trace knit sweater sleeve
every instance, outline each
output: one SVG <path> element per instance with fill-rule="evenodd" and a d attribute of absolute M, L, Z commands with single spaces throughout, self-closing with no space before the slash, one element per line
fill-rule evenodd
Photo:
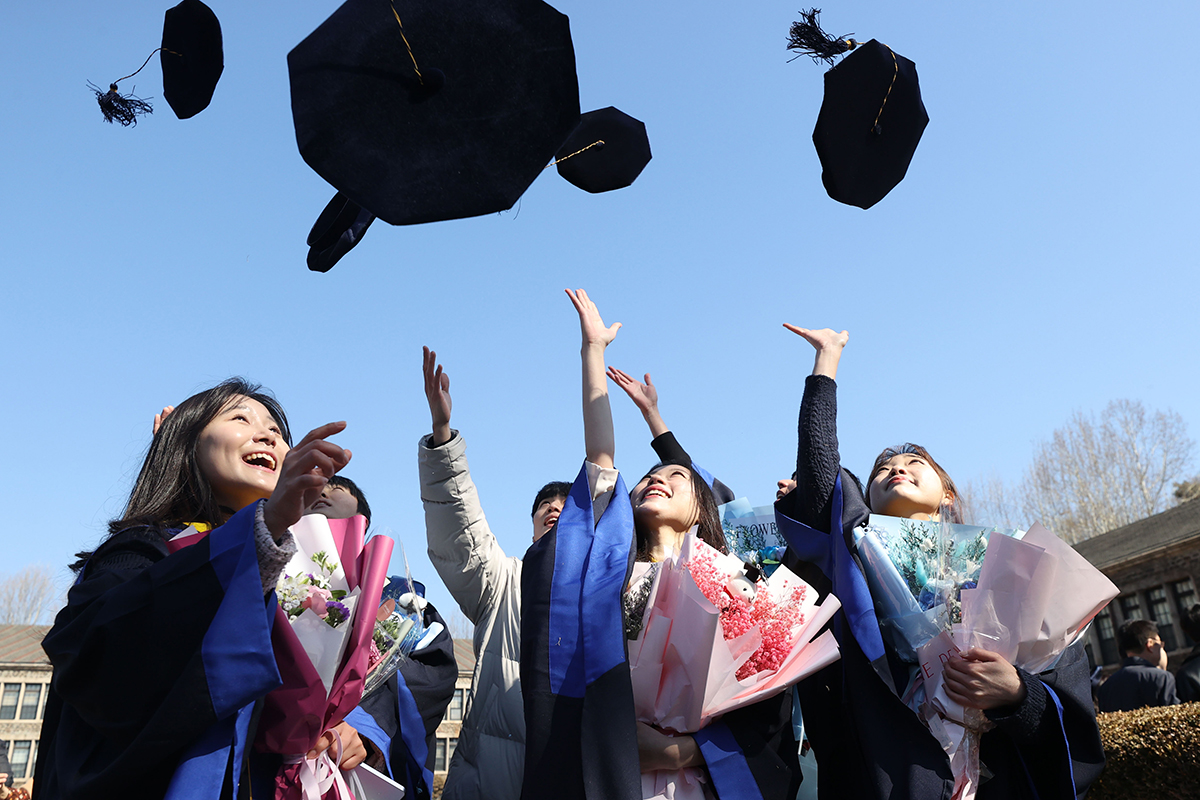
<path fill-rule="evenodd" d="M 779 509 L 793 519 L 820 530 L 829 528 L 829 504 L 840 466 L 837 431 L 837 407 L 836 382 L 827 376 L 810 375 L 806 380 L 799 418 L 798 443 L 796 473 L 797 487 L 779 502 Z"/>

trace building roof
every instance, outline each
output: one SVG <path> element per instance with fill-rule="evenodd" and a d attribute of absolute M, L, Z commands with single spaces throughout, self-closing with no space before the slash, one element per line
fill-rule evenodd
<path fill-rule="evenodd" d="M 1200 538 L 1200 500 L 1183 503 L 1168 510 L 1076 544 L 1075 549 L 1097 568 L 1101 569 L 1149 556 L 1168 547 Z"/>
<path fill-rule="evenodd" d="M 51 627 L 47 625 L 0 625 L 0 664 L 11 664 L 49 665 L 49 660 L 41 646 L 42 640 Z"/>
<path fill-rule="evenodd" d="M 476 661 L 473 642 L 471 639 L 454 639 L 453 642 L 455 659 L 460 673 L 472 674 L 474 670 Z"/>

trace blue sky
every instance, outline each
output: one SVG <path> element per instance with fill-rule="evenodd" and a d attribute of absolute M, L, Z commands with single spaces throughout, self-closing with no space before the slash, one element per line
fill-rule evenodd
<path fill-rule="evenodd" d="M 842 453 L 847 465 L 864 470 L 882 446 L 909 439 L 928 446 L 960 484 L 988 474 L 1018 478 L 1033 447 L 1076 409 L 1093 410 L 1124 396 L 1178 412 L 1200 434 L 1196 231 L 1200 76 L 1182 33 L 1198 28 L 1195 3 L 1159 3 L 1134 10 L 1109 2 L 979 4 L 848 2 L 823 7 L 826 30 L 879 39 L 916 62 L 931 120 L 904 182 L 867 212 L 828 199 L 810 137 L 821 99 L 823 69 L 783 49 L 796 3 L 558 2 L 572 22 L 583 110 L 613 105 L 646 122 L 655 157 L 632 188 L 593 197 L 546 171 L 510 213 L 399 229 L 377 221 L 360 246 L 324 276 L 306 270 L 304 236 L 333 191 L 299 158 L 290 115 L 286 53 L 336 8 L 336 2 L 210 2 L 223 24 L 227 66 L 210 108 L 189 121 L 176 120 L 163 100 L 156 62 L 122 88 L 158 99 L 158 111 L 131 130 L 104 124 L 85 82 L 104 84 L 129 72 L 159 43 L 164 2 L 65 3 L 6 3 L 0 11 L 0 63 L 8 81 L 0 126 L 6 159 L 0 205 L 5 235 L 1 330 L 8 344 L 0 409 L 8 419 L 3 573 L 37 562 L 60 567 L 120 512 L 147 445 L 153 412 L 235 373 L 263 383 L 280 397 L 298 434 L 333 418 L 350 422 L 339 441 L 356 453 L 347 471 L 369 494 L 377 528 L 396 535 L 439 608 L 454 608 L 426 560 L 415 450 L 430 421 L 420 382 L 420 345 L 437 348 L 452 379 L 455 413 L 489 519 L 510 554 L 529 543 L 531 496 L 547 480 L 573 478 L 582 459 L 577 321 L 562 288 L 586 286 L 608 320 L 624 322 L 608 363 L 656 379 L 664 416 L 693 454 L 754 503 L 765 503 L 794 460 L 796 411 L 812 351 L 779 323 L 851 330 L 839 377 Z M 619 466 L 639 477 L 653 459 L 640 415 L 614 386 Z"/>

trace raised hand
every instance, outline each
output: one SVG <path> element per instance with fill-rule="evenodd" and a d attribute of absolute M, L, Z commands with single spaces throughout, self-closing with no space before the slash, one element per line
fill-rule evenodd
<path fill-rule="evenodd" d="M 346 422 L 331 422 L 312 430 L 293 448 L 285 455 L 277 482 L 264 510 L 264 520 L 273 537 L 278 541 L 287 531 L 319 497 L 328 480 L 350 461 L 352 453 L 325 439 L 346 429 Z"/>
<path fill-rule="evenodd" d="M 432 444 L 436 447 L 446 443 L 451 438 L 450 425 L 452 402 L 449 392 L 450 380 L 438 363 L 436 352 L 423 346 L 423 361 L 424 387 L 431 413 L 433 432 Z"/>
<path fill-rule="evenodd" d="M 669 430 L 663 421 L 658 409 L 658 394 L 656 388 L 653 384 L 649 373 L 645 374 L 645 384 L 641 383 L 626 373 L 614 367 L 608 367 L 607 372 L 608 377 L 624 390 L 641 412 L 650 428 L 652 436 L 656 437 Z"/>
<path fill-rule="evenodd" d="M 154 418 L 152 435 L 156 435 L 165 419 L 174 411 L 175 407 L 168 404 L 160 413 L 155 414 Z"/>
<path fill-rule="evenodd" d="M 977 648 L 970 648 L 960 654 L 962 658 L 952 658 L 945 663 L 943 670 L 944 686 L 948 697 L 963 706 L 986 710 L 1016 705 L 1024 701 L 1026 690 L 1015 668 L 997 653 Z"/>
<path fill-rule="evenodd" d="M 811 330 L 785 323 L 784 327 L 802 337 L 810 343 L 817 352 L 812 375 L 825 375 L 831 378 L 835 378 L 842 351 L 847 343 L 849 336 L 848 331 L 835 332 L 831 329 Z"/>
<path fill-rule="evenodd" d="M 606 327 L 595 304 L 591 300 L 583 289 L 574 290 L 568 289 L 566 291 L 579 315 L 584 345 L 599 345 L 606 348 L 614 339 L 622 323 L 615 323 Z"/>

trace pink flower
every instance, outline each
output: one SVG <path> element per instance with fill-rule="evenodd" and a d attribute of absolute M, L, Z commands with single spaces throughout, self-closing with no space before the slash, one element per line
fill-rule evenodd
<path fill-rule="evenodd" d="M 332 600 L 332 594 L 330 590 L 312 586 L 307 587 L 307 595 L 300 605 L 301 610 L 311 608 L 322 620 L 328 616 L 327 603 Z"/>

